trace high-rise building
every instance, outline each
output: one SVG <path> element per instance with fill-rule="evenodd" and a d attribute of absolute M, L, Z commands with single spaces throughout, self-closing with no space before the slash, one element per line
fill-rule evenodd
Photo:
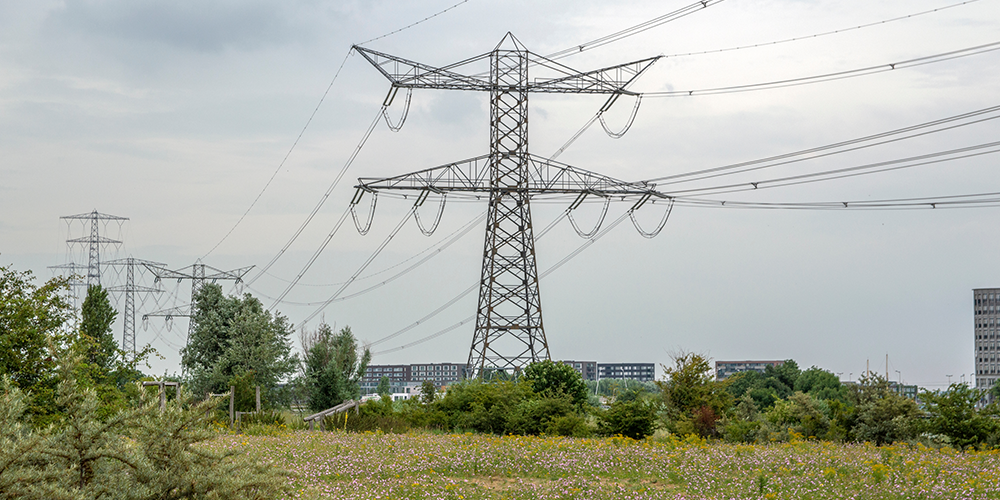
<path fill-rule="evenodd" d="M 1000 354 L 998 354 L 998 337 L 1000 330 L 1000 288 L 973 289 L 974 299 L 975 364 L 976 382 L 976 387 L 985 390 L 990 390 L 1000 377 Z"/>

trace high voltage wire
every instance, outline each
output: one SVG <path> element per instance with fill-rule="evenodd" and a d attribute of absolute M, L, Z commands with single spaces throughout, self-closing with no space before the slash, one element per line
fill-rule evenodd
<path fill-rule="evenodd" d="M 424 323 L 449 307 L 479 287 L 479 282 L 477 281 L 458 295 L 427 315 L 404 328 L 382 338 L 368 344 L 370 346 L 377 345 L 396 337 Z M 569 213 L 565 210 L 560 216 L 555 219 L 539 232 L 536 241 L 541 239 L 563 219 Z"/>
<path fill-rule="evenodd" d="M 681 197 L 676 198 L 676 204 L 702 208 L 765 209 L 822 210 L 842 210 L 846 209 L 859 210 L 908 209 L 979 208 L 1000 206 L 1000 192 L 987 192 L 970 194 L 927 197 L 899 198 L 895 199 L 840 201 L 808 202 L 756 202 L 734 201 Z"/>
<path fill-rule="evenodd" d="M 345 164 L 312 211 L 303 222 L 288 241 L 271 260 L 255 277 L 247 282 L 251 284 L 261 277 L 265 271 L 269 270 L 294 242 L 301 234 L 325 203 L 346 172 L 354 162 L 363 147 L 369 138 L 382 116 L 382 111 L 387 107 L 383 105 L 365 132 L 362 138 Z M 324 248 L 333 234 L 327 238 L 322 245 Z M 342 217 L 337 227 L 343 222 L 344 217 Z"/>
<path fill-rule="evenodd" d="M 273 181 L 278 172 L 282 169 L 284 165 L 315 117 L 319 109 L 325 100 L 350 56 L 353 51 L 353 44 L 343 59 L 317 104 L 291 146 L 271 176 L 246 210 L 220 241 L 215 244 L 201 259 L 205 259 L 225 241 L 247 216 Z M 469 1 L 463 0 L 455 4 L 411 24 L 355 45 L 363 45 L 398 33 L 423 23 L 449 11 Z"/>
<path fill-rule="evenodd" d="M 807 40 L 829 35 L 842 33 L 851 31 L 885 24 L 896 21 L 908 19 L 961 6 L 979 1 L 980 0 L 969 0 L 925 11 L 924 11 L 870 23 L 809 35 L 755 44 L 693 52 L 671 54 L 663 57 L 672 58 L 717 53 L 754 48 L 758 48 L 776 45 L 789 42 Z"/>
<path fill-rule="evenodd" d="M 628 217 L 628 212 L 626 212 L 593 237 L 589 239 L 548 269 L 538 275 L 540 280 L 544 278 L 572 259 L 613 229 Z M 372 353 L 373 356 L 402 350 L 436 338 L 474 320 L 474 315 L 432 334 L 401 346 Z M 478 282 L 441 307 L 419 321 L 391 335 L 370 344 L 375 345 L 390 339 L 418 325 L 452 305 L 477 287 Z M 567 210 L 563 215 L 569 214 Z M 561 216 L 556 222 L 562 218 Z"/>
<path fill-rule="evenodd" d="M 719 194 L 803 184 L 837 179 L 933 164 L 996 153 L 1000 151 L 1000 141 L 994 141 L 970 146 L 909 157 L 834 169 L 749 182 L 744 182 L 715 186 L 670 191 L 669 194 L 696 193 Z M 992 150 L 982 151 L 989 148 L 997 148 Z M 945 156 L 953 156 L 949 158 L 940 158 Z"/>
<path fill-rule="evenodd" d="M 901 128 L 826 145 L 749 161 L 683 173 L 647 179 L 643 182 L 656 183 L 662 186 L 707 179 L 727 175 L 731 175 L 804 161 L 867 148 L 958 128 L 1000 118 L 1000 105 L 998 105 Z M 955 124 L 900 137 L 892 137 L 899 135 L 963 121 L 971 118 L 980 118 L 975 120 Z M 890 137 L 884 141 L 872 142 Z M 856 146 L 843 149 L 848 146 Z M 837 150 L 830 152 L 823 151 Z"/>
<path fill-rule="evenodd" d="M 362 295 L 381 287 L 399 278 L 425 263 L 463 237 L 480 222 L 485 219 L 486 213 L 484 212 L 451 234 L 446 237 L 446 241 L 435 248 L 431 247 L 427 250 L 434 249 L 435 252 L 426 256 L 417 262 L 384 280 L 358 292 L 337 298 L 331 302 L 338 302 Z M 283 304 L 309 306 L 323 305 L 325 302 L 310 302 L 306 303 L 283 300 L 279 300 L 254 290 L 260 295 L 268 299 L 275 301 L 275 306 L 279 302 Z M 362 279 L 376 275 L 398 266 L 426 252 L 425 251 L 385 270 L 358 279 Z M 336 285 L 343 285 L 350 283 L 346 281 Z"/>
<path fill-rule="evenodd" d="M 374 277 L 392 270 L 426 253 L 436 249 L 438 253 L 449 245 L 447 244 L 440 246 L 440 241 L 427 247 L 418 253 L 391 266 L 358 278 L 357 281 L 364 280 Z M 485 216 L 485 211 L 483 213 L 460 227 L 442 239 L 446 240 L 460 232 L 467 233 L 467 228 L 479 221 Z M 330 287 L 343 285 L 345 282 L 329 283 L 324 284 L 314 283 L 303 283 L 299 282 L 296 286 L 305 287 Z M 273 278 L 286 283 L 292 283 L 292 280 L 287 280 L 270 273 L 266 274 Z M 320 303 L 297 303 L 286 301 L 282 302 L 287 304 L 308 305 L 316 305 Z M 264 296 L 269 299 L 273 299 L 273 297 Z"/>
<path fill-rule="evenodd" d="M 659 98 L 672 97 L 685 97 L 734 93 L 775 89 L 851 78 L 901 69 L 910 68 L 1000 50 L 1000 41 L 998 41 L 943 53 L 873 66 L 818 75 L 750 84 L 692 90 L 651 92 L 642 93 L 643 97 Z"/>
<path fill-rule="evenodd" d="M 614 33 L 550 54 L 546 58 L 554 60 L 612 43 L 657 27 L 669 22 L 699 11 L 716 4 L 724 0 L 706 0 L 695 2 L 682 8 Z"/>

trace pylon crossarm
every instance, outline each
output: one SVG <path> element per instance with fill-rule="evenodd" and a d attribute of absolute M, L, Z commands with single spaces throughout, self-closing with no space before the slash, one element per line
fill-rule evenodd
<path fill-rule="evenodd" d="M 566 76 L 548 79 L 537 78 L 528 85 L 528 92 L 555 93 L 580 93 L 637 95 L 639 94 L 626 89 L 631 83 L 662 56 L 657 56 L 636 61 L 585 72 L 577 72 L 571 68 L 533 53 L 529 53 L 531 62 L 540 66 L 555 70 Z"/>
<path fill-rule="evenodd" d="M 664 199 L 668 196 L 655 190 L 655 185 L 638 182 L 627 182 L 534 155 L 528 155 L 527 161 L 529 178 L 525 188 L 532 196 L 550 194 L 577 194 L 585 192 L 605 197 L 616 196 L 651 196 Z M 360 178 L 356 189 L 368 191 L 391 190 L 451 192 L 476 192 L 485 193 L 491 190 L 488 154 L 466 160 L 389 178 Z"/>
<path fill-rule="evenodd" d="M 488 91 L 491 87 L 489 81 L 483 79 L 454 72 L 450 69 L 488 59 L 489 54 L 484 54 L 458 62 L 442 68 L 435 67 L 354 45 L 353 49 L 359 53 L 386 77 L 394 86 L 408 88 L 420 88 Z"/>

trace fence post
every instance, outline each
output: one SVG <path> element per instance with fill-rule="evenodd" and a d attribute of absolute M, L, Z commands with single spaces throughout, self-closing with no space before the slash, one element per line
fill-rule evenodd
<path fill-rule="evenodd" d="M 256 392 L 255 396 L 256 400 L 256 404 L 255 408 L 258 413 L 261 411 L 260 387 L 261 386 L 258 386 L 260 385 L 256 386 Z"/>
<path fill-rule="evenodd" d="M 235 387 L 231 385 L 230 390 L 229 413 L 230 427 L 232 427 L 234 423 L 234 414 L 235 392 Z"/>
<path fill-rule="evenodd" d="M 163 381 L 160 381 L 158 385 L 159 385 L 159 391 L 160 411 L 161 413 L 165 412 L 166 401 L 165 390 L 165 385 Z"/>

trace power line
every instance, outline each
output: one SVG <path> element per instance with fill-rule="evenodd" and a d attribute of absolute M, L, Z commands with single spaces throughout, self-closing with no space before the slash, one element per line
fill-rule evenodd
<path fill-rule="evenodd" d="M 676 203 L 691 207 L 708 208 L 758 209 L 828 210 L 914 209 L 977 208 L 995 207 L 1000 205 L 1000 192 L 987 192 L 970 194 L 871 200 L 804 202 L 751 202 L 680 197 L 676 198 Z"/>
<path fill-rule="evenodd" d="M 980 0 L 968 0 L 962 2 L 924 11 L 879 21 L 810 35 L 802 36 L 755 44 L 693 52 L 671 54 L 663 57 L 681 57 L 717 53 L 754 48 L 758 48 L 776 45 L 789 42 L 813 39 L 829 35 L 842 33 L 865 28 L 876 26 L 929 14 L 976 2 Z"/>
<path fill-rule="evenodd" d="M 455 4 L 436 13 L 403 27 L 382 35 L 376 37 L 355 45 L 364 45 L 374 41 L 382 39 L 418 25 L 445 13 L 469 1 L 467 0 L 463 0 Z"/>
<path fill-rule="evenodd" d="M 970 146 L 920 155 L 835 169 L 750 182 L 735 183 L 723 185 L 672 191 L 671 195 L 696 192 L 718 194 L 787 186 L 824 181 L 933 164 L 991 154 L 1000 152 L 1000 141 L 994 141 Z M 982 149 L 997 148 L 992 150 L 982 151 Z M 945 156 L 953 156 L 949 158 L 941 158 Z"/>
<path fill-rule="evenodd" d="M 579 254 L 613 229 L 628 217 L 630 212 L 626 212 L 592 238 L 587 240 L 572 252 L 539 275 L 539 279 L 542 279 L 550 274 Z M 401 346 L 372 353 L 373 356 L 399 351 L 431 340 L 473 321 L 476 316 L 474 315 L 432 334 Z M 398 332 L 370 344 L 369 346 L 386 341 L 414 327 L 452 305 L 477 287 L 478 282 L 441 307 L 419 321 Z M 563 218 L 559 217 L 555 223 Z M 570 212 L 566 211 L 564 216 Z"/>
<path fill-rule="evenodd" d="M 226 240 L 245 218 L 260 199 L 284 165 L 315 117 L 320 107 L 325 100 L 342 70 L 350 55 L 354 48 L 348 49 L 348 51 L 329 84 L 312 112 L 291 146 L 277 167 L 263 187 L 246 210 L 224 236 L 221 240 L 214 245 L 201 259 L 205 259 Z"/>
<path fill-rule="evenodd" d="M 486 217 L 484 212 L 458 230 L 451 234 L 445 242 L 436 248 L 431 247 L 427 250 L 434 249 L 435 252 L 426 256 L 417 262 L 384 280 L 360 291 L 345 296 L 339 297 L 331 302 L 337 302 L 347 300 L 367 293 L 383 286 L 401 277 L 425 263 L 463 237 L 480 222 Z M 278 302 L 291 305 L 313 306 L 325 304 L 323 302 L 310 302 L 306 303 L 283 300 L 279 300 L 261 293 L 254 290 L 260 295 L 271 300 L 275 300 L 275 307 Z M 362 279 L 379 274 L 402 264 L 426 252 L 426 250 L 387 269 L 358 279 Z M 347 284 L 348 282 L 337 283 L 341 285 Z"/>
<path fill-rule="evenodd" d="M 314 208 L 303 222 L 287 242 L 271 260 L 255 277 L 248 281 L 248 285 L 252 284 L 274 265 L 277 261 L 287 250 L 301 234 L 325 203 L 346 172 L 355 160 L 381 118 L 382 112 L 387 106 L 383 105 L 365 132 L 362 138 L 347 161 Z M 322 245 L 324 246 L 329 242 L 326 239 Z"/>
<path fill-rule="evenodd" d="M 638 34 L 699 11 L 721 2 L 722 0 L 705 0 L 695 2 L 682 8 L 608 35 L 565 49 L 553 53 L 545 57 L 553 60 L 558 59 L 615 42 L 628 37 Z"/>
<path fill-rule="evenodd" d="M 910 59 L 893 63 L 887 63 L 874 66 L 804 77 L 742 85 L 691 90 L 651 92 L 643 93 L 644 97 L 660 98 L 669 97 L 685 97 L 734 93 L 775 89 L 851 78 L 940 62 L 1000 50 L 1000 41 L 937 54 Z"/>
<path fill-rule="evenodd" d="M 888 131 L 811 148 L 753 160 L 677 174 L 645 179 L 647 183 L 660 183 L 668 180 L 667 185 L 717 177 L 724 175 L 740 173 L 833 155 L 920 136 L 1000 118 L 1000 114 L 936 129 L 907 136 L 823 154 L 813 154 L 864 143 L 908 133 L 992 114 L 1000 112 L 1000 105 L 997 105 L 943 118 Z M 788 160 L 806 155 L 812 155 L 805 158 Z"/>
<path fill-rule="evenodd" d="M 202 258 L 202 261 L 207 257 L 225 241 L 246 217 L 262 196 L 284 165 L 315 117 L 320 107 L 325 100 L 354 49 L 353 45 L 348 51 L 314 109 L 289 149 L 264 186 L 245 211 L 233 226 Z M 356 45 L 361 45 L 393 35 L 418 25 L 447 12 L 467 2 L 467 0 L 462 1 L 436 13 L 401 28 L 368 40 Z"/>

